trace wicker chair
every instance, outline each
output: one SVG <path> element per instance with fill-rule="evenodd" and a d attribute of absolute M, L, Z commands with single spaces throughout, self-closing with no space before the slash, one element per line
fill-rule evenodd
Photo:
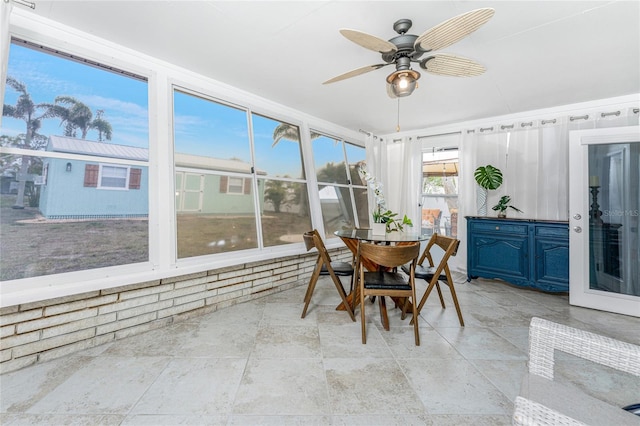
<path fill-rule="evenodd" d="M 514 413 L 512 419 L 515 425 L 640 425 L 640 417 L 581 392 L 576 388 L 564 385 L 554 380 L 554 351 L 558 350 L 599 364 L 640 377 L 640 346 L 635 345 L 538 318 L 532 318 L 529 334 L 529 372 L 522 383 L 520 394 L 516 399 Z"/>

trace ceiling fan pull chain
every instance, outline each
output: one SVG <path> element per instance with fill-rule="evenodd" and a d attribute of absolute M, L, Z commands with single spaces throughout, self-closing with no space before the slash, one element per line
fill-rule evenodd
<path fill-rule="evenodd" d="M 400 99 L 398 96 L 397 101 L 397 123 L 396 132 L 399 132 L 400 130 Z"/>

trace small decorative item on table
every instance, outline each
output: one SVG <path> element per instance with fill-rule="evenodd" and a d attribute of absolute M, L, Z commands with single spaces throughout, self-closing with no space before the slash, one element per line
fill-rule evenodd
<path fill-rule="evenodd" d="M 396 218 L 398 214 L 391 211 L 386 208 L 386 204 L 382 190 L 382 185 L 378 182 L 368 173 L 364 167 L 359 167 L 359 173 L 369 185 L 373 192 L 376 206 L 372 214 L 373 218 L 372 231 L 373 235 L 381 235 L 387 232 L 399 231 L 403 231 L 405 226 L 413 226 L 412 222 L 406 215 L 401 219 Z"/>

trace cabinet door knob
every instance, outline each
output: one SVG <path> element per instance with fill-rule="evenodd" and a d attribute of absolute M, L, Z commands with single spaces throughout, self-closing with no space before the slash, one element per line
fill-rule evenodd
<path fill-rule="evenodd" d="M 579 220 L 581 219 L 581 215 L 578 213 L 573 216 L 575 220 Z"/>
<path fill-rule="evenodd" d="M 580 233 L 582 232 L 582 228 L 578 226 L 577 226 L 573 228 L 576 233 Z"/>

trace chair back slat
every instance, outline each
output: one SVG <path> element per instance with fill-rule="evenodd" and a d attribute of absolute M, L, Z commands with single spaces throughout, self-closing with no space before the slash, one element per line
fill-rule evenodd
<path fill-rule="evenodd" d="M 395 267 L 400 266 L 417 259 L 420 249 L 419 243 L 416 243 L 408 245 L 402 245 L 390 246 L 365 243 L 361 243 L 359 256 L 366 258 L 379 265 L 386 267 Z"/>

